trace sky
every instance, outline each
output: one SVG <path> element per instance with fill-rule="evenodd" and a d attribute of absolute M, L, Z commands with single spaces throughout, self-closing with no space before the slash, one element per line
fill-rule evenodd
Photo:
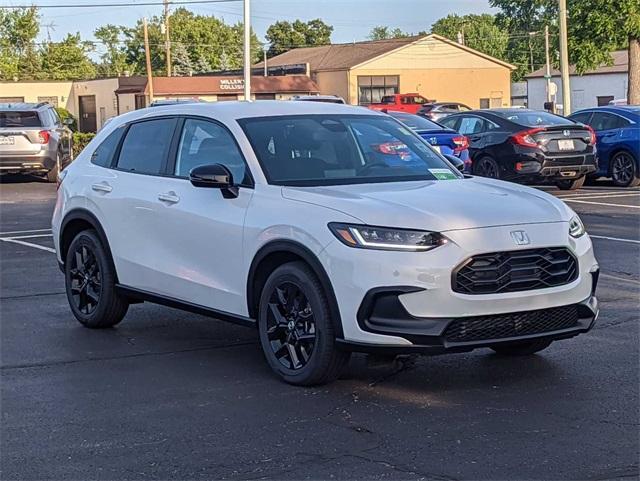
<path fill-rule="evenodd" d="M 459 14 L 492 12 L 487 0 L 251 0 L 252 28 L 262 41 L 269 25 L 279 20 L 308 20 L 319 18 L 334 27 L 332 42 L 337 43 L 365 40 L 371 29 L 378 25 L 384 25 L 410 32 L 429 30 L 432 23 L 438 19 L 452 13 Z M 41 9 L 41 24 L 50 24 L 49 28 L 42 28 L 39 39 L 44 40 L 49 33 L 53 41 L 61 40 L 68 33 L 80 32 L 83 39 L 93 40 L 93 32 L 97 27 L 108 23 L 133 26 L 139 18 L 162 14 L 163 6 L 132 6 L 119 8 L 87 8 L 77 9 L 67 8 Z M 224 18 L 227 23 L 236 23 L 242 19 L 242 1 L 224 3 L 186 6 L 193 12 Z M 112 3 L 124 0 L 0 0 L 0 6 L 31 4 L 41 5 Z M 133 5 L 150 0 L 130 0 L 126 3 Z"/>

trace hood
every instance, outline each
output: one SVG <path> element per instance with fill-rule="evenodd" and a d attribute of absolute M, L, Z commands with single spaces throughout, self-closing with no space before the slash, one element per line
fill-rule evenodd
<path fill-rule="evenodd" d="M 309 203 L 339 211 L 358 219 L 362 224 L 431 230 L 442 232 L 454 230 L 510 225 L 568 221 L 573 213 L 563 202 L 546 193 L 530 188 L 506 182 L 474 177 L 456 180 L 360 184 L 314 187 L 282 187 L 282 197 L 292 200 Z"/>

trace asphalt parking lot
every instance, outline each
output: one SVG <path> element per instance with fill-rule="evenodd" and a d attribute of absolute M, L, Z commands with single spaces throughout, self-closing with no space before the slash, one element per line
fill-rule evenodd
<path fill-rule="evenodd" d="M 50 219 L 55 201 L 55 186 L 31 179 L 4 178 L 0 186 L 0 323 L 1 479 L 267 479 L 544 479 L 581 480 L 634 479 L 638 478 L 639 438 L 640 189 L 619 189 L 605 183 L 571 192 L 548 189 L 569 203 L 581 216 L 593 240 L 602 271 L 598 294 L 602 311 L 596 327 L 588 334 L 556 343 L 539 355 L 527 358 L 503 358 L 486 351 L 447 356 L 411 358 L 393 365 L 374 365 L 361 355 L 354 356 L 342 380 L 320 388 L 295 388 L 276 380 L 263 360 L 255 331 L 151 304 L 133 305 L 123 323 L 113 330 L 92 331 L 79 326 L 69 310 L 52 247 Z"/>

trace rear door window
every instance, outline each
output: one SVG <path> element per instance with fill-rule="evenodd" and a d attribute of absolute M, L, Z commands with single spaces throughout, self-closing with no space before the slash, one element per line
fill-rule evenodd
<path fill-rule="evenodd" d="M 43 125 L 41 120 L 36 111 L 5 111 L 0 113 L 0 127 L 14 127 L 18 128 L 25 127 L 42 127 Z"/>
<path fill-rule="evenodd" d="M 621 128 L 628 125 L 628 121 L 618 116 L 607 113 L 601 112 L 595 112 L 591 121 L 591 125 L 594 130 L 599 131 L 609 130 L 614 129 Z"/>
<path fill-rule="evenodd" d="M 476 134 L 485 131 L 485 121 L 478 117 L 463 117 L 458 130 L 461 134 L 466 135 Z"/>
<path fill-rule="evenodd" d="M 459 117 L 445 117 L 444 119 L 440 119 L 438 122 L 446 127 L 450 129 L 457 130 L 457 126 L 459 121 Z"/>
<path fill-rule="evenodd" d="M 117 164 L 117 169 L 138 173 L 159 175 L 163 172 L 176 124 L 176 118 L 163 118 L 135 123 L 129 127 L 121 148 Z"/>

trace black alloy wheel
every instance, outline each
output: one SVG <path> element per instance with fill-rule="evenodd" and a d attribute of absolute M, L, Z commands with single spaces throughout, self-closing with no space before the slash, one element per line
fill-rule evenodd
<path fill-rule="evenodd" d="M 313 270 L 304 261 L 292 261 L 279 266 L 270 274 L 261 290 L 258 308 L 258 326 L 260 341 L 265 358 L 273 371 L 282 379 L 291 384 L 306 386 L 323 384 L 336 380 L 351 356 L 349 352 L 339 349 L 336 340 L 336 321 L 340 320 L 333 318 L 326 289 Z"/>
<path fill-rule="evenodd" d="M 612 159 L 611 171 L 612 179 L 615 185 L 622 187 L 635 186 L 640 184 L 640 180 L 636 176 L 635 160 L 631 155 L 626 152 L 618 152 Z"/>
<path fill-rule="evenodd" d="M 308 362 L 312 354 L 316 340 L 316 328 L 313 311 L 308 299 L 299 286 L 291 282 L 283 282 L 274 289 L 269 300 L 267 315 L 267 335 L 273 353 L 280 363 L 286 368 L 296 370 L 303 368 Z"/>
<path fill-rule="evenodd" d="M 93 313 L 99 304 L 102 292 L 102 274 L 95 254 L 89 246 L 85 244 L 78 244 L 70 255 L 68 259 L 70 266 L 69 272 L 71 284 L 70 285 L 71 297 L 77 310 L 84 315 L 89 315 Z"/>
<path fill-rule="evenodd" d="M 499 167 L 495 160 L 489 157 L 482 157 L 478 162 L 476 166 L 476 173 L 481 176 L 490 178 L 499 179 L 500 177 L 500 172 Z"/>
<path fill-rule="evenodd" d="M 128 310 L 129 300 L 118 292 L 116 288 L 117 280 L 113 263 L 107 251 L 103 245 L 96 231 L 92 230 L 86 230 L 77 234 L 71 243 L 64 258 L 65 284 L 68 302 L 74 315 L 78 321 L 86 327 L 93 328 L 105 328 L 114 326 L 122 320 Z"/>

